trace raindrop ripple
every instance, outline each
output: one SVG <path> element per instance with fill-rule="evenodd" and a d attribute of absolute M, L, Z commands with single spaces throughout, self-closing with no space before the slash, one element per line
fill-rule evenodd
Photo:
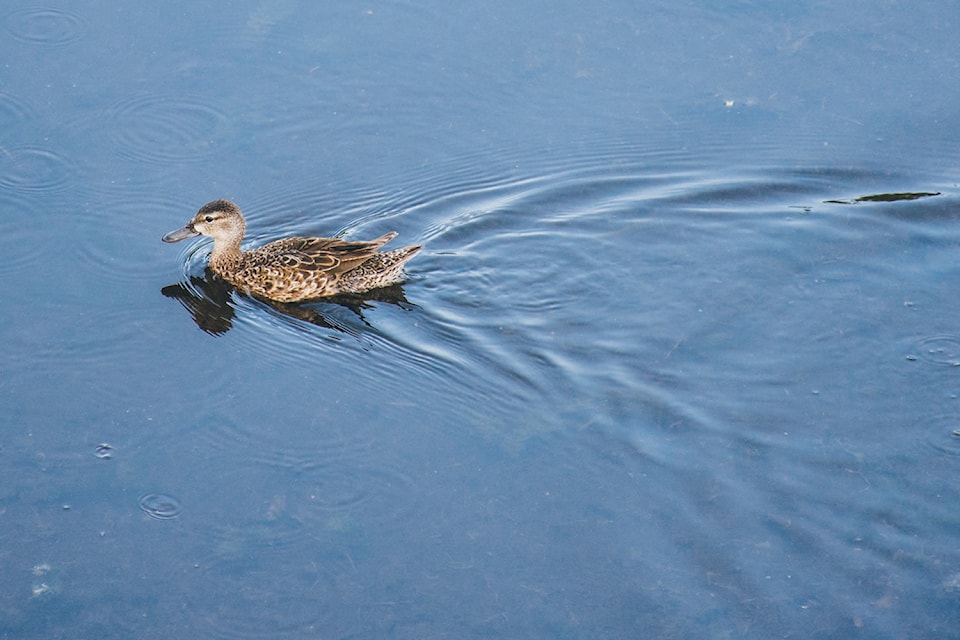
<path fill-rule="evenodd" d="M 63 9 L 34 7 L 16 10 L 8 14 L 4 20 L 6 30 L 15 39 L 24 43 L 49 46 L 61 46 L 77 41 L 86 34 L 86 24 L 80 15 Z"/>
<path fill-rule="evenodd" d="M 59 191 L 66 185 L 76 169 L 70 160 L 56 151 L 42 147 L 26 145 L 5 149 L 0 154 L 0 186 L 15 191 L 33 193 Z"/>
<path fill-rule="evenodd" d="M 219 151 L 217 140 L 226 122 L 224 115 L 210 105 L 208 101 L 186 96 L 152 95 L 141 95 L 120 101 L 106 111 L 107 130 L 114 131 L 114 141 L 120 148 L 120 152 L 131 159 L 155 163 L 200 161 Z"/>
<path fill-rule="evenodd" d="M 178 517 L 182 510 L 180 502 L 175 498 L 171 496 L 162 494 L 147 494 L 139 498 L 139 506 L 142 511 L 152 518 L 164 520 Z"/>

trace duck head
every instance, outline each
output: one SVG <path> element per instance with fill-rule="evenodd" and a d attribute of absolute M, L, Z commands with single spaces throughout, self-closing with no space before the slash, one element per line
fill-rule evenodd
<path fill-rule="evenodd" d="M 172 243 L 200 235 L 208 236 L 227 245 L 239 245 L 245 233 L 245 221 L 239 208 L 232 202 L 225 200 L 216 200 L 202 206 L 193 218 L 184 226 L 163 236 L 162 241 Z"/>

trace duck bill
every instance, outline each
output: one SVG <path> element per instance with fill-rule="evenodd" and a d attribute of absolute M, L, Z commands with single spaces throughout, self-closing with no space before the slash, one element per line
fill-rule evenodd
<path fill-rule="evenodd" d="M 167 234 L 162 237 L 162 241 L 169 243 L 178 242 L 182 240 L 200 235 L 200 233 L 194 229 L 191 224 L 188 224 L 183 227 Z"/>

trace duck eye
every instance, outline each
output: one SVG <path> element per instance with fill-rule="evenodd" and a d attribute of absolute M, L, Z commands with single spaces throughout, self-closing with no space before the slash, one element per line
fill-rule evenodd
<path fill-rule="evenodd" d="M 204 217 L 205 221 L 209 223 L 213 221 L 214 220 L 213 216 L 209 215 L 208 215 Z"/>

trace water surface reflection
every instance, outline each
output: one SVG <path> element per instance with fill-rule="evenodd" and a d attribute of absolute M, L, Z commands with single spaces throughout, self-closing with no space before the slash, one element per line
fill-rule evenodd
<path fill-rule="evenodd" d="M 175 283 L 162 288 L 161 293 L 166 297 L 175 299 L 184 306 L 200 329 L 212 335 L 222 335 L 231 329 L 235 312 L 232 296 L 236 290 L 233 286 L 219 278 L 207 267 L 203 277 L 189 276 L 189 283 Z M 364 317 L 364 310 L 372 308 L 374 302 L 387 303 L 409 308 L 410 304 L 406 299 L 401 285 L 394 285 L 358 294 L 345 294 L 324 298 L 322 302 L 306 303 L 285 303 L 269 300 L 258 300 L 279 313 L 302 322 L 347 333 L 355 333 L 354 329 L 344 325 L 331 316 L 325 315 L 321 309 L 327 305 L 338 305 L 351 311 L 359 321 L 369 326 Z"/>

